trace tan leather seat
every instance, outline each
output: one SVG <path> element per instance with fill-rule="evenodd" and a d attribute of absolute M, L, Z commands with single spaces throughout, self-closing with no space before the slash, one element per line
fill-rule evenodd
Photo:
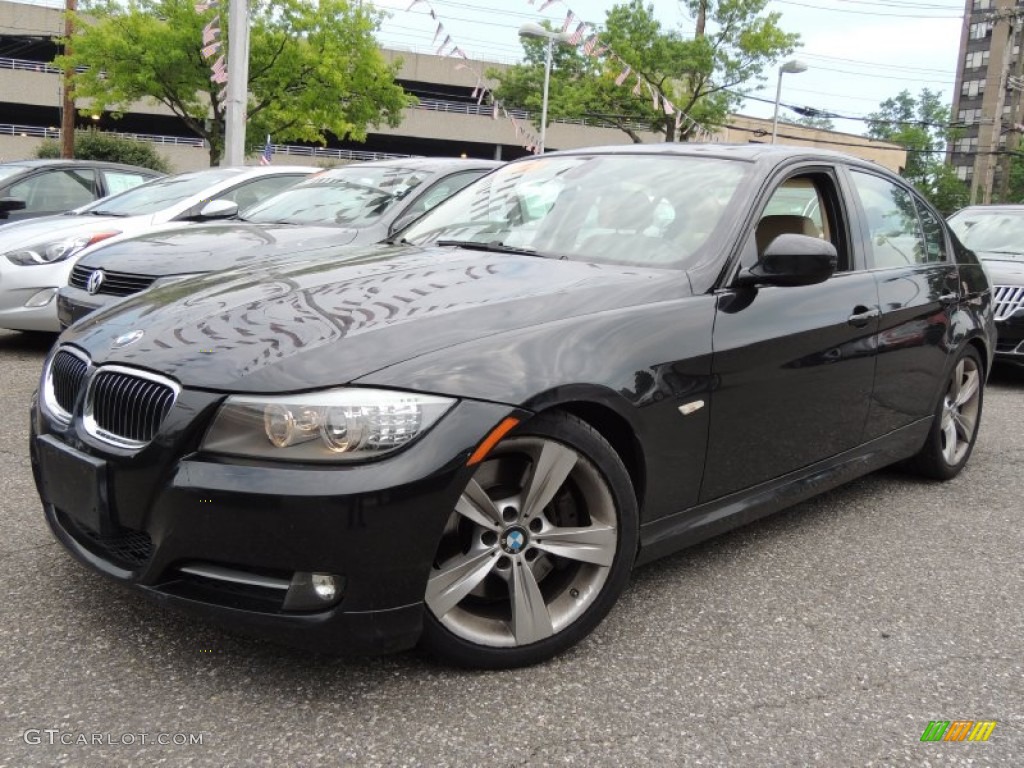
<path fill-rule="evenodd" d="M 763 254 L 768 245 L 777 237 L 782 234 L 797 234 L 820 237 L 821 233 L 813 221 L 808 217 L 796 215 L 770 215 L 762 217 L 758 224 L 755 235 L 758 254 Z"/>

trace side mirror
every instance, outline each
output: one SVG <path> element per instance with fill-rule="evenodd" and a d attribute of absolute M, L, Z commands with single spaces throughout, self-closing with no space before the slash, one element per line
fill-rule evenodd
<path fill-rule="evenodd" d="M 818 238 L 799 234 L 782 234 L 775 238 L 767 247 L 760 261 L 740 274 L 737 281 L 737 285 L 760 285 L 793 286 L 810 285 L 823 282 L 833 275 L 837 267 L 838 259 L 837 251 L 832 243 Z"/>
<path fill-rule="evenodd" d="M 6 214 L 13 211 L 22 210 L 26 208 L 26 201 L 18 198 L 10 197 L 0 197 L 0 214 L 4 214 L 1 218 L 6 218 Z"/>
<path fill-rule="evenodd" d="M 230 218 L 236 216 L 239 210 L 239 206 L 236 202 L 227 200 L 213 200 L 208 203 L 199 210 L 198 218 L 205 220 L 220 219 Z"/>

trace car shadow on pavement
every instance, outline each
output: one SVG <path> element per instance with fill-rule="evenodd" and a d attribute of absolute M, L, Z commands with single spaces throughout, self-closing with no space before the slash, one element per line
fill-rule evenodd
<path fill-rule="evenodd" d="M 57 333 L 29 331 L 12 331 L 0 329 L 0 351 L 25 352 L 37 352 L 46 353 L 55 342 L 58 337 Z"/>
<path fill-rule="evenodd" d="M 997 362 L 993 367 L 988 382 L 989 385 L 1003 385 L 1013 387 L 1024 387 L 1024 364 L 1020 364 Z"/>

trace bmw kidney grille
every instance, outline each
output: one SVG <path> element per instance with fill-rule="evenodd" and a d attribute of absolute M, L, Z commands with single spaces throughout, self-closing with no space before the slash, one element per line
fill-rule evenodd
<path fill-rule="evenodd" d="M 95 368 L 80 354 L 62 348 L 54 357 L 45 382 L 46 403 L 52 413 L 66 425 L 70 422 L 84 387 L 84 399 L 81 412 L 82 423 L 86 432 L 99 440 L 123 447 L 134 448 L 142 447 L 152 440 L 177 399 L 180 389 L 174 382 L 151 373 L 122 366 L 111 365 Z"/>

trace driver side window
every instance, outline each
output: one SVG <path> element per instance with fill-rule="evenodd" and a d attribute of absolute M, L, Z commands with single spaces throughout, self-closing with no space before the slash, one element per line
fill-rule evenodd
<path fill-rule="evenodd" d="M 743 266 L 750 267 L 762 257 L 769 244 L 782 234 L 798 234 L 829 241 L 836 247 L 839 259 L 838 272 L 849 269 L 846 255 L 845 240 L 841 235 L 841 227 L 836 219 L 835 206 L 829 203 L 835 200 L 835 184 L 827 173 L 808 173 L 788 178 L 775 189 L 764 208 L 756 226 L 753 235 L 744 252 Z"/>

